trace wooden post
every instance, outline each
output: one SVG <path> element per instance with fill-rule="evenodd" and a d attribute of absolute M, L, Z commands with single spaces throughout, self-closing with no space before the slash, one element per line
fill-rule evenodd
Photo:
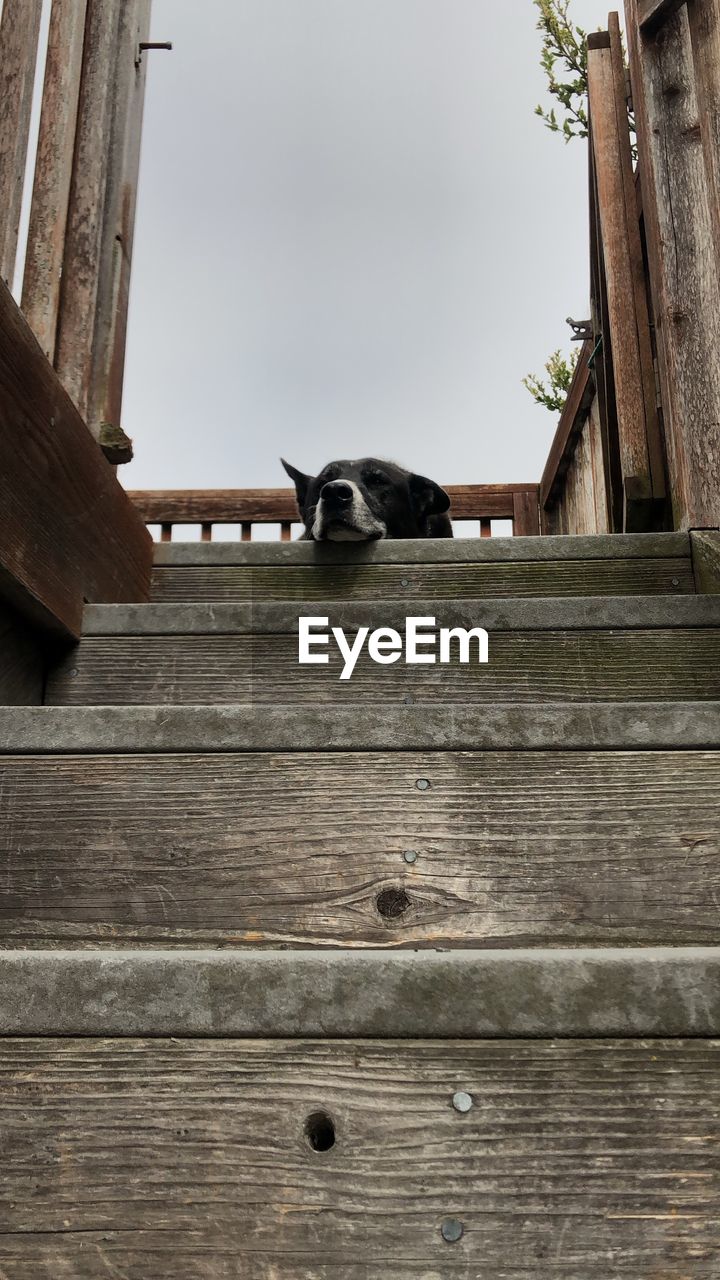
<path fill-rule="evenodd" d="M 114 80 L 111 94 L 114 108 L 111 126 L 96 318 L 88 411 L 88 422 L 94 434 L 99 436 L 104 423 L 120 427 L 130 285 L 147 61 L 147 54 L 140 56 L 139 43 L 148 41 L 152 0 L 123 0 L 120 11 Z"/>
<path fill-rule="evenodd" d="M 612 345 L 623 500 L 623 530 L 634 531 L 651 528 L 657 516 L 656 502 L 664 496 L 663 460 L 658 428 L 651 344 L 644 283 L 644 272 L 633 177 L 619 29 L 616 25 L 614 48 L 610 33 L 591 35 L 588 41 L 588 77 L 593 146 L 608 303 L 609 333 L 603 335 Z"/>
<path fill-rule="evenodd" d="M 668 463 L 675 528 L 718 526 L 720 522 L 720 285 L 718 277 L 712 191 L 705 165 L 688 12 L 684 7 L 668 19 L 654 37 L 641 32 L 638 0 L 626 0 L 627 31 L 635 113 L 637 122 L 643 202 L 659 358 Z M 704 102 L 710 101 L 715 88 L 711 84 L 700 94 Z"/>
<path fill-rule="evenodd" d="M 103 233 L 112 110 L 113 67 L 116 55 L 121 0 L 88 0 L 81 86 L 64 252 L 55 362 L 60 379 L 83 417 L 87 420 Z"/>
<path fill-rule="evenodd" d="M 42 0 L 4 0 L 0 25 L 0 276 L 11 288 L 14 277 L 34 86 L 42 5 Z"/>
<path fill-rule="evenodd" d="M 695 75 L 695 81 L 702 136 L 710 210 L 713 221 L 713 233 L 717 269 L 720 275 L 720 0 L 688 0 L 687 11 L 689 20 Z"/>
<path fill-rule="evenodd" d="M 54 362 L 61 275 L 75 139 L 85 26 L 86 0 L 53 0 L 51 15 L 38 148 L 33 192 L 22 298 L 22 308 L 45 354 Z"/>
<path fill-rule="evenodd" d="M 146 72 L 146 61 L 138 47 L 149 35 L 151 0 L 89 0 L 82 85 L 64 261 L 56 359 L 58 371 L 96 438 L 102 438 L 105 423 L 113 429 L 114 439 L 120 427 L 129 292 Z"/>

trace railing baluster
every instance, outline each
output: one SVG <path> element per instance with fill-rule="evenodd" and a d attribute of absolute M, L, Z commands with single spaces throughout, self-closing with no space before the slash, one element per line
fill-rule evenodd
<path fill-rule="evenodd" d="M 292 536 L 291 523 L 284 520 L 281 524 L 281 541 L 285 542 L 290 541 Z"/>
<path fill-rule="evenodd" d="M 201 541 L 206 542 L 212 541 L 212 523 L 208 522 L 203 522 L 201 525 Z"/>
<path fill-rule="evenodd" d="M 251 541 L 252 537 L 252 526 L 251 522 L 242 522 L 241 527 L 241 541 L 245 542 L 247 541 Z"/>
<path fill-rule="evenodd" d="M 492 536 L 491 520 L 488 518 L 481 518 L 480 523 L 480 534 L 481 538 L 487 538 Z"/>
<path fill-rule="evenodd" d="M 172 541 L 172 535 L 173 527 L 171 523 L 161 523 L 161 542 L 168 542 Z"/>
<path fill-rule="evenodd" d="M 16 261 L 20 218 L 27 156 L 32 100 L 36 69 L 42 0 L 4 0 L 0 30 L 0 220 L 0 276 L 12 288 Z"/>

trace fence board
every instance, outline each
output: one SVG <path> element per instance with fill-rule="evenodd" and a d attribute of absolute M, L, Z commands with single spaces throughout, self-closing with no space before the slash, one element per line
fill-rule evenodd
<path fill-rule="evenodd" d="M 121 0 L 88 0 L 82 78 L 64 254 L 55 364 L 60 378 L 82 416 L 87 420 L 104 218 L 110 127 L 113 113 L 112 100 L 113 77 L 110 72 L 116 53 L 119 16 Z"/>
<path fill-rule="evenodd" d="M 659 354 L 666 441 L 675 527 L 682 528 L 720 525 L 720 292 L 711 208 L 713 194 L 708 187 L 694 79 L 693 53 L 687 11 L 681 10 L 650 40 L 640 31 L 638 0 L 625 0 L 634 104 L 637 121 L 643 201 Z"/>
<path fill-rule="evenodd" d="M 0 277 L 12 287 L 16 258 L 35 75 L 42 5 L 42 0 L 4 0 L 0 25 Z"/>
<path fill-rule="evenodd" d="M 650 33 L 656 30 L 679 10 L 686 0 L 638 0 L 638 12 L 640 25 L 644 32 Z"/>
<path fill-rule="evenodd" d="M 104 212 L 92 375 L 88 408 L 88 423 L 94 435 L 100 436 L 103 423 L 120 428 L 125 359 L 130 281 L 133 249 L 147 65 L 147 55 L 139 58 L 138 45 L 149 40 L 151 0 L 125 0 L 121 6 L 112 94 L 113 107 L 108 162 L 108 178 Z"/>
<path fill-rule="evenodd" d="M 23 310 L 46 356 L 54 362 L 61 277 L 78 108 L 86 11 L 86 0 L 53 0 L 51 15 L 40 128 L 30 219 L 22 299 Z"/>
<path fill-rule="evenodd" d="M 690 28 L 695 74 L 695 82 L 699 111 L 713 230 L 717 268 L 720 275 L 720 0 L 689 0 L 687 9 Z"/>
<path fill-rule="evenodd" d="M 588 75 L 590 108 L 593 124 L 593 147 L 608 298 L 609 332 L 603 335 L 612 344 L 623 499 L 622 528 L 635 532 L 652 526 L 655 500 L 664 491 L 662 457 L 656 449 L 653 468 L 648 442 L 650 430 L 657 436 L 657 419 L 642 257 L 631 161 L 621 53 L 618 30 L 615 43 L 606 32 L 591 36 L 588 43 Z M 622 75 L 623 85 L 617 85 L 617 75 Z"/>

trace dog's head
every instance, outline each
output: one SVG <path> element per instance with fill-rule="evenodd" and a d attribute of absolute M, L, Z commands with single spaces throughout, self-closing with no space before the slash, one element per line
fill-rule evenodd
<path fill-rule="evenodd" d="M 305 526 L 305 538 L 317 541 L 364 541 L 387 538 L 452 537 L 452 528 L 447 513 L 451 500 L 442 488 L 425 477 L 411 473 L 394 464 L 373 458 L 329 463 L 316 477 L 306 475 L 283 460 L 283 466 L 295 485 L 299 510 Z"/>

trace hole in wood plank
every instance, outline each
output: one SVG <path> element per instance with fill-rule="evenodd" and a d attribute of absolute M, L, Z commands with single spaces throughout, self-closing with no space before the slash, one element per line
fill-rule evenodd
<path fill-rule="evenodd" d="M 305 1123 L 305 1133 L 310 1146 L 314 1151 L 325 1152 L 331 1149 L 335 1144 L 336 1138 L 334 1121 L 328 1113 L 321 1111 L 310 1114 Z"/>
<path fill-rule="evenodd" d="M 380 915 L 387 919 L 396 919 L 402 916 L 411 905 L 411 900 L 403 887 L 393 886 L 382 890 L 378 895 L 376 903 Z"/>

